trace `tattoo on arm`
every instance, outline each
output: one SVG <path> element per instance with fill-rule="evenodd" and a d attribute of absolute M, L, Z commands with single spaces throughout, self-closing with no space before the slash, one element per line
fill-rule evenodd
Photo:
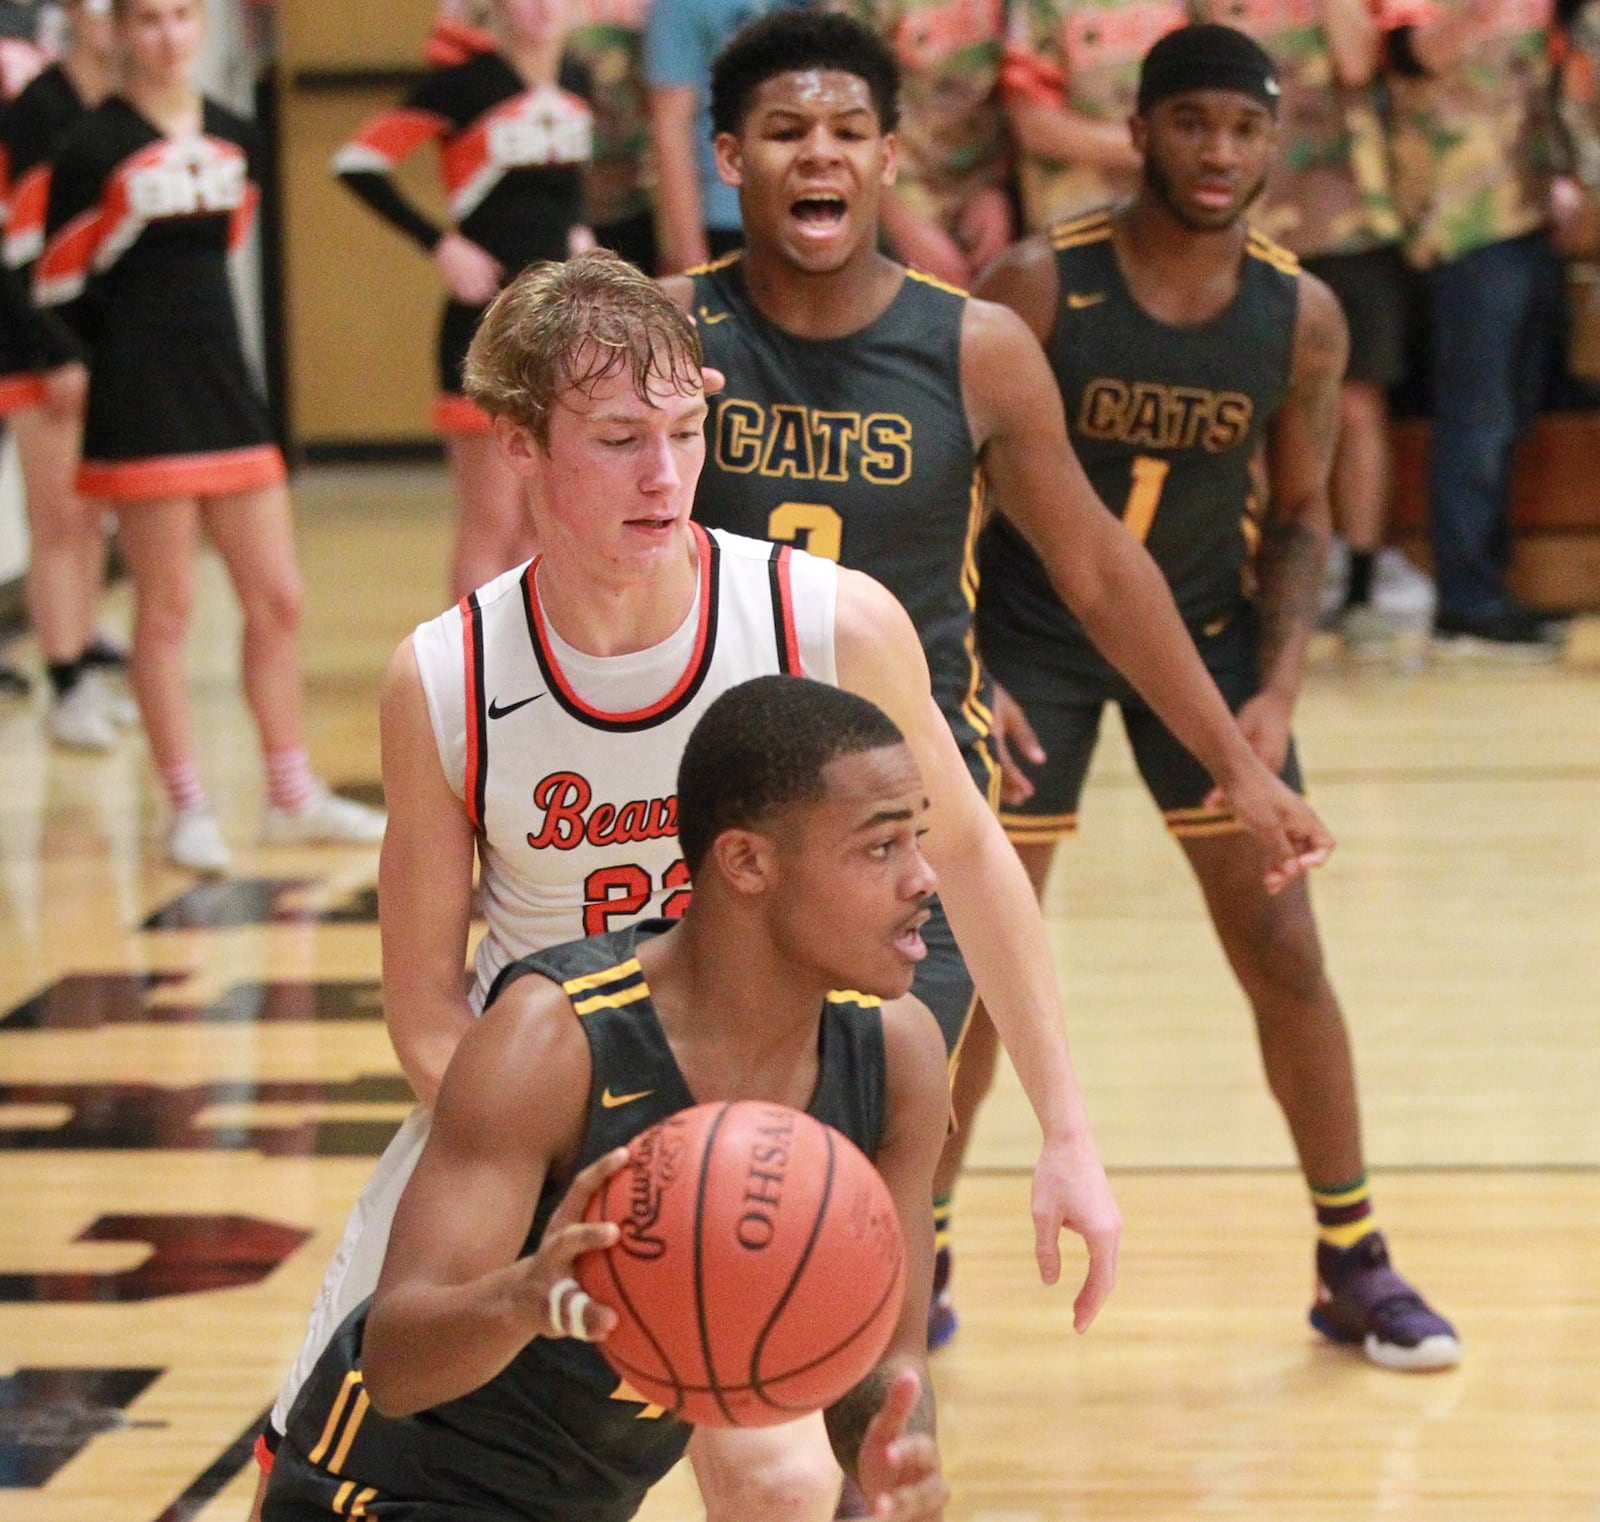
<path fill-rule="evenodd" d="M 1331 292 L 1320 286 L 1307 290 L 1296 338 L 1291 391 L 1285 405 L 1284 427 L 1276 442 L 1270 510 L 1257 554 L 1262 672 L 1269 677 L 1285 651 L 1315 628 L 1320 612 L 1323 565 L 1327 549 L 1329 479 L 1340 429 L 1340 395 L 1348 354 L 1348 337 L 1344 319 Z"/>
<path fill-rule="evenodd" d="M 883 1404 L 890 1387 L 901 1368 L 892 1364 L 880 1364 L 842 1398 L 824 1412 L 825 1424 L 835 1457 L 848 1475 L 855 1477 L 861 1446 L 868 1426 Z M 930 1382 L 924 1374 L 918 1399 L 906 1423 L 905 1431 L 910 1434 L 932 1434 L 935 1429 L 935 1406 Z"/>
<path fill-rule="evenodd" d="M 1300 635 L 1315 629 L 1320 613 L 1326 542 L 1307 526 L 1291 519 L 1276 518 L 1266 525 L 1257 554 L 1260 664 L 1263 676 L 1270 676 L 1285 649 Z"/>

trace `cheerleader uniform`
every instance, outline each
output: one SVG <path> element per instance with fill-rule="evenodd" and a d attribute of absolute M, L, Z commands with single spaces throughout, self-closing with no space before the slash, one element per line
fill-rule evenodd
<path fill-rule="evenodd" d="M 51 156 L 62 137 L 88 110 L 65 70 L 56 64 L 37 76 L 0 118 L 0 192 L 5 208 L 0 260 L 0 416 L 39 403 L 44 396 L 44 373 L 82 358 L 81 348 L 66 325 L 37 311 L 30 296 L 31 274 L 43 245 Z"/>
<path fill-rule="evenodd" d="M 113 96 L 82 118 L 59 145 L 49 187 L 44 248 L 34 275 L 34 300 L 58 312 L 84 345 L 91 374 L 78 491 L 89 498 L 132 501 L 240 492 L 280 482 L 287 476 L 266 409 L 246 364 L 228 274 L 228 254 L 247 234 L 259 195 L 251 169 L 256 140 L 249 122 L 205 99 L 200 133 L 168 138 L 121 97 Z"/>
<path fill-rule="evenodd" d="M 397 190 L 392 173 L 402 161 L 429 141 L 439 144 L 441 170 L 454 228 L 498 260 L 508 281 L 533 261 L 566 258 L 568 233 L 583 220 L 584 173 L 593 151 L 589 74 L 571 59 L 562 59 L 556 83 L 530 88 L 500 52 L 481 52 L 449 67 L 431 69 L 399 107 L 376 115 L 333 157 L 332 170 L 354 193 L 393 226 L 431 253 L 444 232 Z M 462 365 L 483 308 L 447 299 L 441 319 L 437 349 L 438 393 L 432 421 L 443 435 L 486 434 L 489 419 L 462 395 Z"/>

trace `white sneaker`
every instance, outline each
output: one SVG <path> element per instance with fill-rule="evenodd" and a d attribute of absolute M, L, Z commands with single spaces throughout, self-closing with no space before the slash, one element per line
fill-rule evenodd
<path fill-rule="evenodd" d="M 1376 552 L 1373 569 L 1372 603 L 1380 612 L 1403 622 L 1409 628 L 1431 623 L 1437 600 L 1433 580 L 1397 549 L 1385 545 Z"/>
<path fill-rule="evenodd" d="M 88 676 L 82 676 L 65 696 L 52 700 L 47 721 L 50 737 L 54 743 L 65 748 L 102 753 L 114 750 L 118 742 L 117 728 L 106 708 L 101 688 Z"/>
<path fill-rule="evenodd" d="M 141 718 L 136 701 L 120 684 L 99 671 L 88 671 L 80 680 L 80 685 L 85 682 L 91 683 L 96 687 L 101 705 L 111 723 L 118 729 L 132 729 L 140 726 Z"/>
<path fill-rule="evenodd" d="M 386 824 L 385 812 L 338 796 L 320 782 L 312 797 L 300 810 L 292 811 L 268 805 L 265 814 L 262 836 L 264 844 L 278 846 L 320 844 L 375 844 L 382 840 Z"/>
<path fill-rule="evenodd" d="M 216 819 L 208 807 L 180 810 L 174 817 L 168 839 L 168 858 L 176 865 L 207 875 L 220 875 L 226 872 L 231 862 L 231 856 Z"/>

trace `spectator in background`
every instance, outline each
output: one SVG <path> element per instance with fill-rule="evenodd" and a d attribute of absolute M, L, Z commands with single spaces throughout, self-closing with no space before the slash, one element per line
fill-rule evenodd
<path fill-rule="evenodd" d="M 589 103 L 593 112 L 592 156 L 586 179 L 586 218 L 597 246 L 608 247 L 650 273 L 656 262 L 649 119 L 643 72 L 643 28 L 650 0 L 574 0 L 575 8 L 564 42 L 564 54 L 588 72 Z M 427 61 L 438 68 L 463 63 L 477 53 L 496 50 L 497 38 L 485 27 L 492 10 L 492 0 L 442 0 L 426 48 Z"/>
<path fill-rule="evenodd" d="M 654 0 L 645 30 L 645 64 L 657 176 L 657 216 L 659 273 L 679 273 L 738 247 L 742 240 L 737 191 L 722 182 L 713 153 L 709 98 L 711 63 L 726 41 L 746 23 L 793 0 Z"/>
<path fill-rule="evenodd" d="M 1432 551 L 1439 598 L 1433 629 L 1437 648 L 1529 658 L 1549 658 L 1555 651 L 1550 625 L 1511 595 L 1505 578 L 1511 551 L 1510 499 L 1513 452 L 1540 403 L 1561 297 L 1559 261 L 1550 241 L 1552 189 L 1564 157 L 1553 97 L 1552 61 L 1554 0 L 1382 0 L 1381 19 L 1386 39 L 1396 199 L 1408 227 L 1407 257 L 1427 273 L 1432 327 L 1433 431 L 1429 477 Z"/>
<path fill-rule="evenodd" d="M 1018 173 L 1024 221 L 1029 231 L 1040 231 L 1130 195 L 1136 186 L 1139 162 L 1127 124 L 1134 107 L 1140 62 L 1157 39 L 1190 20 L 1185 0 L 1014 0 L 1001 89 L 1019 151 Z"/>
<path fill-rule="evenodd" d="M 44 66 L 45 58 L 39 42 L 39 22 L 33 7 L 20 4 L 17 0 L 0 0 L 0 118 L 8 105 Z M 30 691 L 31 683 L 24 673 L 7 661 L 0 659 L 0 695 L 24 696 Z M 0 313 L 0 369 L 8 374 L 14 370 L 17 357 L 6 352 L 12 348 L 11 335 L 15 328 L 11 312 Z M 4 209 L 8 192 L 8 177 L 4 160 L 0 154 L 0 232 L 4 231 Z M 4 377 L 0 377 L 0 411 L 14 404 L 15 388 L 9 398 Z"/>
<path fill-rule="evenodd" d="M 651 274 L 656 270 L 657 255 L 649 108 L 644 76 L 643 45 L 650 0 L 575 0 L 576 17 L 567 39 L 567 52 L 589 71 L 594 118 L 594 154 L 588 178 L 588 219 L 598 246 L 610 248 Z"/>
<path fill-rule="evenodd" d="M 1350 328 L 1350 360 L 1340 399 L 1339 441 L 1331 481 L 1335 525 L 1348 551 L 1333 562 L 1339 578 L 1340 630 L 1352 651 L 1383 651 L 1402 622 L 1426 624 L 1434 608 L 1431 584 L 1395 549 L 1381 549 L 1389 501 L 1391 473 L 1387 392 L 1405 372 L 1405 273 L 1399 252 L 1402 229 L 1390 191 L 1383 133 L 1373 86 L 1380 55 L 1379 28 L 1369 0 L 1198 0 L 1200 19 L 1228 24 L 1252 36 L 1276 62 L 1283 91 L 1278 157 L 1252 221 L 1334 290 Z"/>
<path fill-rule="evenodd" d="M 898 173 L 893 195 L 882 202 L 882 226 L 893 251 L 902 261 L 964 289 L 1012 241 L 1014 220 L 1009 189 L 1010 143 L 998 91 L 1005 23 L 1002 0 L 834 0 L 834 6 L 878 32 L 893 49 L 901 69 Z"/>
<path fill-rule="evenodd" d="M 205 26 L 201 0 L 113 0 L 123 84 L 69 130 L 54 156 L 33 293 L 67 323 L 84 347 L 90 373 L 78 491 L 114 509 L 136 596 L 132 676 L 152 755 L 173 808 L 166 853 L 174 864 L 210 874 L 227 870 L 229 852 L 201 781 L 184 668 L 200 533 L 207 533 L 222 557 L 243 610 L 243 680 L 263 755 L 268 800 L 262 838 L 271 845 L 378 841 L 385 816 L 335 795 L 314 775 L 305 746 L 299 634 L 302 597 L 285 466 L 245 359 L 228 271 L 228 253 L 244 239 L 258 198 L 253 126 L 201 94 L 196 79 Z"/>
<path fill-rule="evenodd" d="M 1600 0 L 1564 0 L 1560 10 L 1567 29 L 1559 96 L 1561 113 L 1572 155 L 1571 176 L 1557 179 L 1552 198 L 1553 235 L 1559 254 L 1572 259 L 1592 259 L 1600 255 Z"/>
<path fill-rule="evenodd" d="M 100 668 L 125 664 L 120 652 L 95 633 L 94 618 L 106 571 L 106 544 L 102 509 L 81 497 L 75 489 L 88 379 L 79 346 L 68 328 L 37 313 L 29 297 L 33 266 L 42 248 L 51 158 L 63 134 L 109 93 L 116 57 L 108 0 L 76 0 L 68 7 L 68 46 L 61 59 L 36 76 L 0 119 L 0 157 L 10 186 L 4 191 L 3 301 L 0 305 L 0 413 L 13 427 L 26 501 L 30 541 L 25 588 L 29 615 L 47 670 L 52 694 L 46 727 L 55 745 L 100 753 L 115 748 L 120 727 L 138 722 L 128 698 L 100 684 Z"/>
<path fill-rule="evenodd" d="M 585 176 L 591 155 L 593 122 L 587 70 L 562 52 L 568 17 L 565 0 L 493 0 L 484 8 L 485 34 L 458 15 L 441 16 L 429 43 L 430 56 L 439 60 L 399 106 L 373 116 L 335 156 L 332 168 L 347 187 L 394 228 L 429 253 L 446 291 L 437 344 L 438 392 L 433 419 L 445 442 L 459 513 L 450 574 L 451 597 L 456 599 L 532 553 L 517 483 L 494 445 L 488 419 L 462 394 L 461 365 L 481 313 L 502 286 L 532 261 L 565 257 L 594 241 L 583 219 Z M 393 175 L 402 161 L 431 142 L 437 146 L 451 224 L 441 229 L 400 191 Z"/>

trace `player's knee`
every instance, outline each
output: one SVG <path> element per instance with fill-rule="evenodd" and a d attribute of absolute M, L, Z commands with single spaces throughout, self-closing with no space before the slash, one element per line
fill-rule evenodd
<path fill-rule="evenodd" d="M 757 1459 L 740 1463 L 704 1463 L 697 1455 L 696 1472 L 706 1510 L 707 1522 L 749 1522 L 754 1517 L 766 1522 L 830 1522 L 837 1507 L 843 1476 L 825 1443 L 803 1443 L 765 1452 Z"/>
<path fill-rule="evenodd" d="M 1263 918 L 1246 939 L 1246 954 L 1240 967 L 1240 977 L 1258 1008 L 1269 1008 L 1283 1003 L 1300 1004 L 1318 997 L 1326 986 L 1326 970 L 1320 941 L 1309 915 L 1293 915 Z"/>

